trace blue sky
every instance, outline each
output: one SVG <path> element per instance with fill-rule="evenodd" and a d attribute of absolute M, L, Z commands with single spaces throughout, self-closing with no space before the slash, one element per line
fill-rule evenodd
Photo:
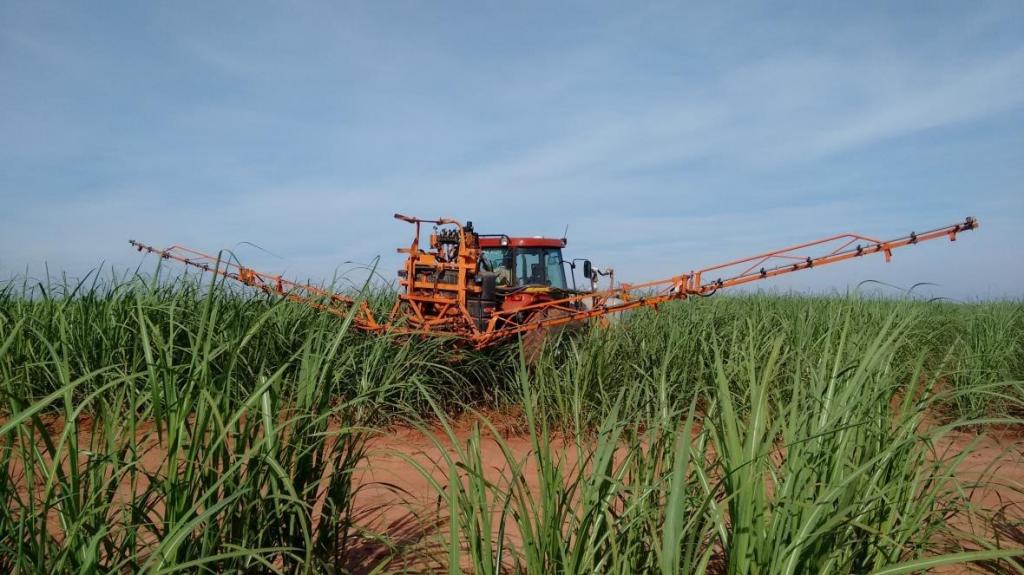
<path fill-rule="evenodd" d="M 888 238 L 977 216 L 983 228 L 955 243 L 933 242 L 897 252 L 894 263 L 861 261 L 779 278 L 771 287 L 815 291 L 844 289 L 868 278 L 903 286 L 934 281 L 933 295 L 961 298 L 1024 296 L 1024 2 L 783 3 L 769 6 L 720 3 L 702 7 L 665 3 L 165 3 L 58 3 L 5 0 L 0 8 L 0 276 L 42 275 L 45 265 L 77 276 L 100 264 L 135 267 L 142 260 L 126 245 L 129 237 L 157 245 L 180 243 L 211 251 L 234 247 L 247 264 L 300 278 L 329 279 L 336 270 L 380 256 L 387 276 L 400 262 L 393 248 L 408 243 L 409 226 L 391 219 L 392 212 L 473 220 L 480 231 L 559 236 L 569 224 L 569 255 L 615 267 L 622 280 L 652 279 L 834 232 L 851 231 Z M 270 254 L 238 243 L 258 243 Z"/>

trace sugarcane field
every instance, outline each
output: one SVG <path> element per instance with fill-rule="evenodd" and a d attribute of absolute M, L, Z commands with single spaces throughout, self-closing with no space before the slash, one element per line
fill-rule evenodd
<path fill-rule="evenodd" d="M 560 574 L 871 575 L 1024 573 L 1024 66 L 1024 7 L 1016 3 L 718 5 L 309 3 L 105 4 L 11 2 L 0 6 L 0 189 L 8 209 L 0 210 L 0 573 Z"/>

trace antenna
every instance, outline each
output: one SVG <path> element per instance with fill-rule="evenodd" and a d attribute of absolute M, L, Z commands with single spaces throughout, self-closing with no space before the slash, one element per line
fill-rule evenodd
<path fill-rule="evenodd" d="M 563 242 L 563 244 L 567 244 L 567 233 L 569 228 L 569 224 L 567 223 L 564 230 L 561 238 Z"/>

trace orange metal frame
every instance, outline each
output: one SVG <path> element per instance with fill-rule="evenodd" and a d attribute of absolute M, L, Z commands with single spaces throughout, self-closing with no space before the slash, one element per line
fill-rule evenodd
<path fill-rule="evenodd" d="M 509 310 L 494 309 L 484 327 L 478 326 L 468 307 L 471 298 L 480 295 L 481 287 L 473 281 L 479 272 L 480 247 L 476 234 L 454 219 L 426 220 L 395 214 L 396 219 L 414 224 L 416 229 L 411 246 L 397 250 L 407 255 L 399 296 L 386 322 L 378 322 L 365 301 L 256 271 L 226 260 L 179 246 L 160 250 L 131 240 L 136 249 L 225 277 L 273 294 L 341 316 L 353 313 L 353 324 L 364 331 L 453 336 L 477 348 L 484 348 L 516 335 L 643 307 L 656 307 L 669 301 L 711 295 L 719 290 L 873 254 L 883 254 L 888 263 L 894 249 L 942 238 L 955 242 L 958 233 L 976 229 L 979 225 L 975 218 L 966 218 L 963 222 L 921 233 L 884 241 L 853 233 L 840 234 L 704 268 L 664 279 L 638 284 L 624 284 L 617 288 L 596 292 L 577 293 L 567 297 L 547 300 Z M 430 250 L 420 249 L 421 226 L 424 222 L 444 229 L 430 235 Z"/>
<path fill-rule="evenodd" d="M 463 334 L 467 328 L 472 329 L 473 323 L 468 307 L 468 298 L 473 294 L 480 293 L 481 288 L 472 284 L 472 277 L 477 273 L 480 250 L 477 235 L 467 231 L 460 222 L 449 218 L 427 220 L 396 214 L 395 218 L 415 225 L 415 235 L 409 248 L 399 248 L 397 252 L 407 254 L 403 277 L 399 283 L 404 290 L 399 296 L 389 316 L 389 325 L 421 332 L 449 332 L 455 334 Z M 420 249 L 421 227 L 423 223 L 452 227 L 455 233 L 451 234 L 447 243 L 436 233 L 430 235 L 430 251 Z M 458 243 L 450 243 L 453 238 Z"/>

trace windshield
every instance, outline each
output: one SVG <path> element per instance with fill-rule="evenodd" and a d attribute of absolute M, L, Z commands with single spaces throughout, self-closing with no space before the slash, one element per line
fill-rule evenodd
<path fill-rule="evenodd" d="M 516 248 L 512 255 L 507 247 L 483 248 L 481 262 L 483 269 L 497 273 L 497 286 L 508 286 L 543 285 L 559 289 L 567 289 L 560 248 Z"/>
<path fill-rule="evenodd" d="M 515 252 L 514 272 L 517 285 L 544 285 L 560 289 L 566 289 L 566 281 L 561 256 L 561 250 L 557 248 L 517 248 Z"/>

